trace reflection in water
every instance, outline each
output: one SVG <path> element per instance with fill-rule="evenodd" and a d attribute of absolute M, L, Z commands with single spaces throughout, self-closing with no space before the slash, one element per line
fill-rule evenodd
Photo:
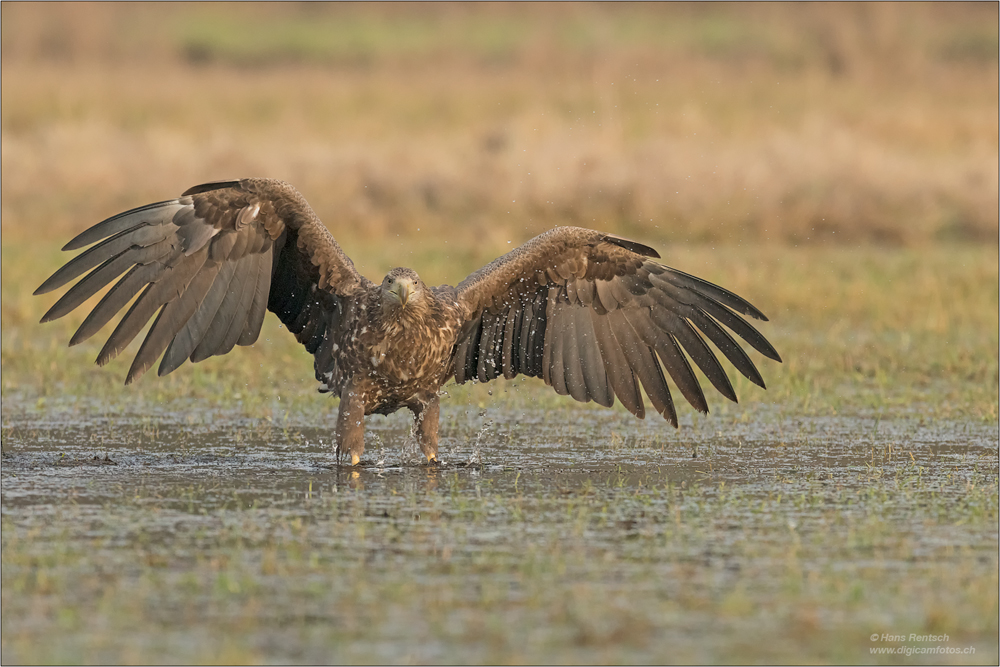
<path fill-rule="evenodd" d="M 22 503 L 57 502 L 72 493 L 77 503 L 107 502 L 116 496 L 115 489 L 138 486 L 166 498 L 178 496 L 177 488 L 206 486 L 200 501 L 205 509 L 227 501 L 227 492 L 210 488 L 234 489 L 244 501 L 271 504 L 284 494 L 304 497 L 321 488 L 378 494 L 472 493 L 484 482 L 496 493 L 523 494 L 569 492 L 589 488 L 721 488 L 763 493 L 781 479 L 784 488 L 818 478 L 836 480 L 838 484 L 864 488 L 862 476 L 922 464 L 924 477 L 938 470 L 949 473 L 948 463 L 996 450 L 996 430 L 976 423 L 927 424 L 912 420 L 883 421 L 874 429 L 872 420 L 841 418 L 779 419 L 746 423 L 699 420 L 676 431 L 656 422 L 638 422 L 596 411 L 577 411 L 571 424 L 540 411 L 511 415 L 511 420 L 454 414 L 441 445 L 444 463 L 426 464 L 408 433 L 409 426 L 388 424 L 368 432 L 371 449 L 358 467 L 335 464 L 329 445 L 322 442 L 326 431 L 306 426 L 289 431 L 293 437 L 237 419 L 230 423 L 216 418 L 200 426 L 162 420 L 155 426 L 156 439 L 136 438 L 128 420 L 38 421 L 14 428 L 5 440 L 3 488 L 5 508 Z M 138 421 L 133 427 L 146 435 L 149 425 Z M 471 439 L 453 434 L 476 433 Z"/>
<path fill-rule="evenodd" d="M 427 466 L 425 469 L 425 482 L 423 486 L 424 493 L 430 494 L 436 491 L 438 487 L 438 480 L 441 474 L 441 468 L 438 466 Z"/>

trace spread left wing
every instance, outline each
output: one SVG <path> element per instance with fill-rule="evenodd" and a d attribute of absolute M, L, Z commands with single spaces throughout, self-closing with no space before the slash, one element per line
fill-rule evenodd
<path fill-rule="evenodd" d="M 510 379 L 519 373 L 540 378 L 561 394 L 611 407 L 616 396 L 629 411 L 642 419 L 646 411 L 640 390 L 640 382 L 657 412 L 676 426 L 678 420 L 663 368 L 694 408 L 707 413 L 707 402 L 687 357 L 694 361 L 720 393 L 735 402 L 737 398 L 725 370 L 705 340 L 709 339 L 742 374 L 761 387 L 765 386 L 756 366 L 727 328 L 765 356 L 780 362 L 780 356 L 766 339 L 740 315 L 760 320 L 768 319 L 746 300 L 723 288 L 649 259 L 659 257 L 655 250 L 635 242 L 588 229 L 561 226 L 539 236 L 469 276 L 457 286 L 457 299 L 468 315 L 454 353 L 454 372 L 457 383 L 475 380 L 486 382 L 501 375 Z"/>

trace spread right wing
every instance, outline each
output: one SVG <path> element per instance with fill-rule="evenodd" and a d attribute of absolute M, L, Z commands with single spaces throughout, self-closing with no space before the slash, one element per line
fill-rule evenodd
<path fill-rule="evenodd" d="M 208 183 L 191 188 L 177 199 L 151 204 L 116 215 L 84 231 L 62 249 L 75 250 L 97 243 L 59 269 L 35 291 L 35 295 L 50 292 L 88 272 L 57 301 L 40 321 L 45 322 L 62 317 L 122 275 L 83 322 L 69 343 L 73 346 L 93 336 L 139 293 L 98 356 L 97 363 L 103 365 L 115 357 L 137 336 L 152 316 L 157 314 L 128 372 L 126 385 L 139 378 L 163 354 L 157 374 L 167 374 L 189 359 L 193 362 L 229 352 L 235 345 L 252 345 L 258 338 L 266 309 L 275 312 L 311 353 L 316 351 L 341 300 L 368 284 L 299 192 L 286 183 L 268 178 Z"/>

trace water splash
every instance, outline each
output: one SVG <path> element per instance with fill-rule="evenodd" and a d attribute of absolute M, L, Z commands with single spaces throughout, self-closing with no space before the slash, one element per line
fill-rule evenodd
<path fill-rule="evenodd" d="M 478 466 L 482 465 L 482 456 L 481 447 L 485 437 L 492 432 L 493 420 L 488 420 L 478 433 L 473 443 L 472 451 L 466 463 L 467 466 Z"/>
<path fill-rule="evenodd" d="M 419 445 L 417 435 L 417 424 L 412 423 L 408 434 L 405 438 L 402 445 L 401 452 L 403 462 L 408 463 L 422 463 L 424 460 Z"/>
<path fill-rule="evenodd" d="M 376 433 L 371 433 L 372 437 L 376 444 L 375 466 L 380 468 L 385 465 L 386 457 L 386 448 L 380 436 Z"/>

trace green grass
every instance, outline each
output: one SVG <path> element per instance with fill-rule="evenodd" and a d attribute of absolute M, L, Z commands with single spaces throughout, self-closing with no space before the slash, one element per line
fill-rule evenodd
<path fill-rule="evenodd" d="M 652 242 L 665 250 L 665 263 L 717 282 L 750 299 L 771 318 L 758 328 L 773 342 L 785 361 L 779 365 L 755 356 L 769 389 L 765 392 L 731 372 L 743 409 L 766 402 L 794 414 L 922 414 L 933 417 L 997 420 L 998 270 L 996 250 L 947 245 L 919 250 L 880 248 L 876 249 L 671 246 Z M 316 393 L 311 358 L 270 314 L 257 344 L 196 365 L 187 364 L 164 379 L 151 373 L 132 388 L 120 385 L 137 342 L 104 369 L 92 364 L 108 332 L 72 349 L 64 346 L 87 311 L 76 312 L 57 322 L 38 325 L 40 316 L 54 301 L 54 295 L 31 297 L 31 293 L 64 259 L 51 242 L 24 242 L 3 247 L 3 397 L 23 407 L 40 400 L 61 401 L 85 398 L 140 411 L 143 405 L 183 399 L 231 408 L 236 401 L 250 414 L 261 409 L 325 414 L 333 406 L 332 398 Z M 443 256 L 438 247 L 418 238 L 379 248 L 342 240 L 349 253 L 373 279 L 399 262 L 411 264 L 430 283 L 456 282 L 506 249 L 481 247 Z M 558 404 L 570 401 L 551 392 L 538 381 L 521 379 L 492 387 L 451 387 L 449 401 L 487 405 L 495 401 Z M 729 405 L 705 385 L 713 411 L 741 410 Z"/>
<path fill-rule="evenodd" d="M 313 469 L 260 476 L 248 467 L 250 459 L 240 453 L 220 477 L 177 473 L 176 466 L 150 452 L 140 480 L 112 473 L 99 491 L 67 488 L 79 503 L 34 504 L 44 515 L 14 511 L 3 519 L 4 662 L 899 662 L 872 656 L 870 648 L 900 643 L 869 640 L 871 634 L 947 634 L 949 647 L 975 647 L 976 655 L 913 658 L 914 662 L 987 663 L 997 656 L 996 464 L 988 442 L 949 445 L 939 440 L 944 431 L 908 424 L 869 442 L 849 446 L 821 425 L 787 433 L 776 449 L 761 442 L 748 449 L 729 441 L 702 448 L 701 461 L 691 462 L 684 445 L 632 440 L 597 469 L 582 449 L 580 464 L 588 472 L 526 465 L 510 451 L 489 447 L 490 464 L 481 471 L 370 468 L 348 474 Z M 570 429 L 557 424 L 537 429 L 529 440 L 544 441 L 588 427 L 588 419 Z M 202 449 L 216 449 L 227 438 L 225 424 L 215 424 Z M 938 453 L 906 438 L 938 433 Z M 847 425 L 850 439 L 868 440 L 848 419 L 827 423 L 835 429 Z M 110 455 L 129 467 L 127 449 Z M 569 443 L 545 454 L 571 454 Z M 266 444 L 267 435 L 252 436 L 249 444 Z M 180 465 L 197 453 L 172 455 Z M 532 446 L 515 435 L 513 447 Z"/>
<path fill-rule="evenodd" d="M 760 662 L 899 663 L 899 655 L 872 655 L 871 650 L 904 644 L 870 640 L 870 634 L 948 634 L 947 648 L 976 649 L 976 654 L 910 655 L 911 662 L 988 663 L 996 660 L 997 604 L 997 257 L 995 251 L 958 245 L 923 249 L 672 246 L 665 261 L 745 294 L 772 317 L 760 326 L 782 353 L 785 364 L 762 363 L 766 392 L 737 379 L 738 407 L 710 397 L 713 414 L 700 418 L 684 407 L 677 433 L 655 418 L 640 423 L 622 411 L 579 405 L 534 381 L 447 388 L 442 423 L 444 460 L 464 461 L 481 446 L 485 467 L 433 469 L 398 464 L 407 416 L 369 420 L 367 467 L 356 471 L 328 470 L 334 400 L 314 393 L 310 358 L 270 318 L 257 346 L 124 388 L 124 360 L 99 370 L 89 364 L 101 341 L 63 347 L 82 314 L 43 327 L 35 322 L 51 301 L 29 293 L 62 259 L 49 243 L 4 245 L 3 422 L 5 510 L 3 530 L 3 662 Z M 344 243 L 373 277 L 393 265 L 404 246 L 431 282 L 461 277 L 503 248 L 465 248 L 454 266 L 434 248 L 401 239 L 400 248 Z M 372 464 L 384 442 L 390 463 L 384 471 Z"/>

